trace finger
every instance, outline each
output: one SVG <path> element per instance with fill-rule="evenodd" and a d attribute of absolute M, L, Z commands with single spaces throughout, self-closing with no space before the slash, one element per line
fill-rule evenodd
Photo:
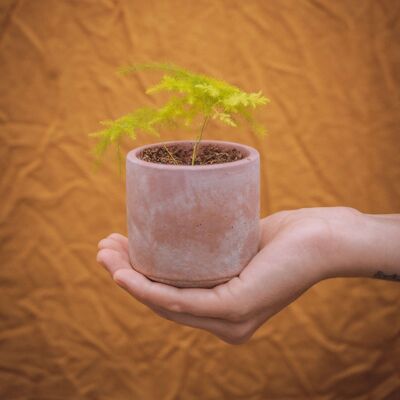
<path fill-rule="evenodd" d="M 132 269 L 131 265 L 124 255 L 120 251 L 108 248 L 104 248 L 99 251 L 97 255 L 97 262 L 103 265 L 107 269 L 109 273 L 113 276 L 116 271 L 125 269 L 130 270 Z"/>
<path fill-rule="evenodd" d="M 138 300 L 144 303 L 151 303 L 166 310 L 181 313 L 191 314 L 195 316 L 227 318 L 235 308 L 229 297 L 223 294 L 224 289 L 218 289 L 219 287 L 212 289 L 194 289 L 190 288 L 184 289 L 178 288 L 160 283 L 151 281 L 144 276 L 133 269 L 128 269 L 122 268 L 115 270 L 113 277 L 116 282 Z M 238 298 L 240 293 L 237 293 Z"/>
<path fill-rule="evenodd" d="M 158 315 L 168 320 L 181 324 L 195 328 L 206 330 L 212 333 L 217 334 L 221 334 L 225 335 L 231 330 L 235 327 L 235 324 L 225 320 L 219 318 L 199 317 L 190 314 L 173 312 L 150 304 L 146 305 L 151 309 Z"/>
<path fill-rule="evenodd" d="M 100 250 L 105 249 L 110 249 L 118 252 L 122 255 L 121 256 L 125 258 L 125 260 L 129 262 L 129 255 L 127 250 L 125 246 L 118 240 L 114 239 L 114 238 L 110 236 L 104 239 L 103 239 L 98 243 L 98 247 Z"/>
<path fill-rule="evenodd" d="M 226 342 L 233 344 L 237 344 L 242 343 L 248 340 L 255 330 L 252 321 L 248 321 L 240 323 L 235 323 L 217 318 L 197 317 L 189 314 L 172 312 L 153 306 L 149 306 L 157 315 L 170 321 L 194 328 L 204 330 L 217 336 Z"/>
<path fill-rule="evenodd" d="M 125 236 L 121 234 L 117 233 L 113 233 L 108 236 L 108 237 L 118 242 L 122 247 L 123 248 L 128 252 L 128 238 Z"/>

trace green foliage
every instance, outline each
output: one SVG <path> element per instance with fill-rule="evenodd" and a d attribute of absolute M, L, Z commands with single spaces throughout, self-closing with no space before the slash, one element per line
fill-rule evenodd
<path fill-rule="evenodd" d="M 160 81 L 145 92 L 149 94 L 164 92 L 172 93 L 172 97 L 161 107 L 147 107 L 139 108 L 132 112 L 115 120 L 102 121 L 103 129 L 90 135 L 99 138 L 94 152 L 99 158 L 111 144 L 115 144 L 119 153 L 119 144 L 122 137 L 127 136 L 135 140 L 138 132 L 159 136 L 159 130 L 166 126 L 176 127 L 181 126 L 190 126 L 199 115 L 206 122 L 210 118 L 217 120 L 226 125 L 234 127 L 238 126 L 240 117 L 249 124 L 254 133 L 261 137 L 265 135 L 265 128 L 256 121 L 253 116 L 253 110 L 258 106 L 266 104 L 270 101 L 259 92 L 255 93 L 247 93 L 234 86 L 229 84 L 224 81 L 200 74 L 196 74 L 172 64 L 164 63 L 146 63 L 125 67 L 120 70 L 123 75 L 146 70 L 152 70 L 165 73 Z"/>

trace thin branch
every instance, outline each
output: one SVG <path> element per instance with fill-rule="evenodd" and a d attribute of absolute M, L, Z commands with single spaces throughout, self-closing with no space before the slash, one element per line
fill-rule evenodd
<path fill-rule="evenodd" d="M 172 154 L 166 146 L 167 145 L 163 145 L 165 149 L 169 155 L 172 159 L 174 163 L 178 165 L 179 164 L 177 160 L 176 160 Z"/>
<path fill-rule="evenodd" d="M 206 115 L 201 129 L 200 134 L 196 143 L 193 149 L 192 157 L 192 161 L 191 165 L 193 166 L 194 165 L 197 153 L 197 148 L 202 138 L 202 135 L 205 128 L 209 119 L 209 115 Z"/>

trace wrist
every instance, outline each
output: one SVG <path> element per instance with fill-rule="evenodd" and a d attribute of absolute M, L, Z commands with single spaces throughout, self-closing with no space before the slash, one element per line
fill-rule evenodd
<path fill-rule="evenodd" d="M 329 220 L 329 229 L 325 239 L 326 250 L 329 257 L 323 272 L 324 278 L 339 277 L 374 277 L 380 271 L 386 274 L 399 274 L 400 260 L 400 219 L 395 217 L 391 218 L 361 213 L 353 209 L 348 209 L 337 219 Z"/>

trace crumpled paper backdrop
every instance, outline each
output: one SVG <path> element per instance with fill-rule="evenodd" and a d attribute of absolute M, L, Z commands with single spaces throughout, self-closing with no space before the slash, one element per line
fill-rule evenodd
<path fill-rule="evenodd" d="M 134 61 L 165 60 L 225 79 L 249 91 L 261 90 L 273 101 L 260 115 L 270 134 L 264 141 L 244 130 L 233 131 L 211 124 L 205 137 L 242 142 L 258 148 L 262 157 L 262 216 L 280 210 L 302 207 L 347 205 L 372 214 L 400 212 L 400 44 L 400 2 L 393 0 L 337 1 L 180 1 L 1 0 L 0 5 L 0 215 L 1 255 L 0 284 L 0 399 L 36 399 L 45 400 L 62 399 L 183 399 L 280 399 L 400 399 L 399 309 L 400 293 L 397 283 L 360 279 L 338 279 L 321 282 L 261 328 L 249 343 L 234 348 L 205 333 L 164 321 L 116 287 L 95 261 L 97 240 L 114 231 L 125 233 L 124 176 L 120 178 L 114 152 L 109 152 L 101 169 L 94 174 L 90 150 L 94 143 L 86 134 L 99 128 L 98 120 L 118 117 L 139 106 L 158 103 L 143 92 L 156 78 L 152 73 L 122 78 L 115 73 L 118 66 Z M 192 132 L 164 132 L 164 140 L 193 138 Z M 141 135 L 135 143 L 125 142 L 123 151 L 158 139 Z"/>

